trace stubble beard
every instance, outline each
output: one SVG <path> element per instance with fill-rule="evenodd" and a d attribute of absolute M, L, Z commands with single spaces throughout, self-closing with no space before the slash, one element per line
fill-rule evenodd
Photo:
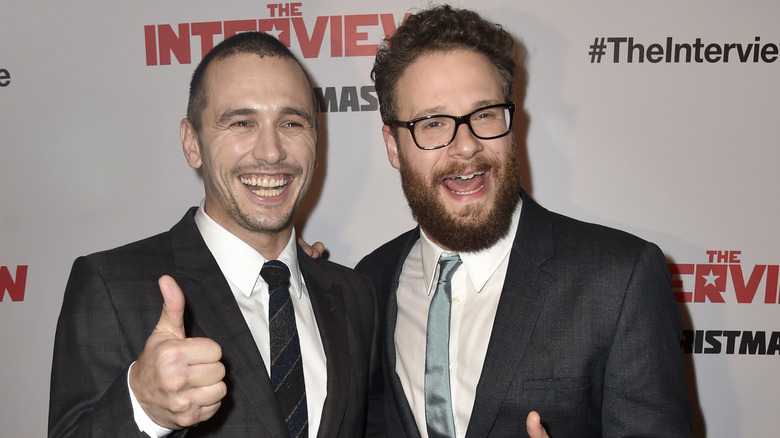
<path fill-rule="evenodd" d="M 300 200 L 301 195 L 289 210 L 281 213 L 281 216 L 271 217 L 264 215 L 250 214 L 248 210 L 242 207 L 234 190 L 231 182 L 237 181 L 240 174 L 251 173 L 249 169 L 245 167 L 233 169 L 228 175 L 222 177 L 223 184 L 217 183 L 215 175 L 204 167 L 203 176 L 207 184 L 216 197 L 226 204 L 226 210 L 231 219 L 238 225 L 248 231 L 260 234 L 273 234 L 283 231 L 292 225 L 295 213 Z M 287 171 L 299 178 L 303 176 L 301 167 L 294 166 Z M 255 172 L 262 173 L 259 169 Z M 288 191 L 292 187 L 287 187 Z"/>
<path fill-rule="evenodd" d="M 481 206 L 471 205 L 454 214 L 448 212 L 440 197 L 439 190 L 444 176 L 466 172 L 465 166 L 453 164 L 430 175 L 423 175 L 416 171 L 403 154 L 399 154 L 402 187 L 413 216 L 422 229 L 436 242 L 452 251 L 463 252 L 476 252 L 490 247 L 507 234 L 511 224 L 512 217 L 520 198 L 521 180 L 519 157 L 517 147 L 513 145 L 505 161 L 477 157 L 468 164 L 470 169 L 491 169 L 491 180 L 496 190 L 496 197 L 488 212 Z"/>

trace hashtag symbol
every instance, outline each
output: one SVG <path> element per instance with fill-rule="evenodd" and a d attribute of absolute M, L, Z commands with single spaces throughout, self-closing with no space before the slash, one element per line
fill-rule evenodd
<path fill-rule="evenodd" d="M 606 53 L 606 46 L 604 37 L 596 37 L 593 44 L 590 46 L 590 50 L 589 54 L 591 57 L 591 63 L 600 63 L 602 58 Z"/>

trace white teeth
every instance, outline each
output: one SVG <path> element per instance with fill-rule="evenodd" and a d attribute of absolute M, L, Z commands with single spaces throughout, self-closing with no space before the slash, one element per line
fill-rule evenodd
<path fill-rule="evenodd" d="M 264 197 L 271 197 L 280 195 L 283 191 L 283 189 L 275 189 L 271 190 L 267 189 L 262 189 L 264 190 L 250 190 L 254 193 L 259 196 Z"/>
<path fill-rule="evenodd" d="M 486 172 L 482 171 L 478 171 L 470 174 L 460 175 L 454 176 L 448 179 L 456 180 L 454 179 L 466 181 L 482 175 Z M 480 186 L 473 190 L 467 191 L 460 191 L 450 190 L 454 193 L 458 195 L 463 195 L 463 196 L 472 194 L 477 192 L 481 190 L 484 186 L 484 184 L 480 184 Z"/>
<path fill-rule="evenodd" d="M 286 186 L 287 182 L 285 178 L 273 179 L 258 179 L 254 176 L 250 178 L 246 177 L 241 177 L 241 182 L 246 185 L 255 187 L 257 186 L 265 188 L 270 188 Z"/>
<path fill-rule="evenodd" d="M 459 175 L 454 177 L 453 179 L 457 179 L 466 180 L 471 179 L 477 176 L 483 175 L 484 173 L 484 171 L 478 171 L 480 172 L 475 172 L 471 174 L 467 175 Z"/>
<path fill-rule="evenodd" d="M 480 187 L 474 190 L 468 191 L 455 191 L 452 193 L 456 193 L 458 195 L 469 195 L 477 192 L 484 186 L 480 186 Z"/>
<path fill-rule="evenodd" d="M 240 179 L 242 183 L 250 187 L 250 190 L 257 195 L 263 197 L 272 197 L 281 195 L 286 187 L 288 182 L 286 178 L 270 178 L 272 179 L 263 178 L 259 179 L 253 175 L 252 177 L 241 177 Z"/>

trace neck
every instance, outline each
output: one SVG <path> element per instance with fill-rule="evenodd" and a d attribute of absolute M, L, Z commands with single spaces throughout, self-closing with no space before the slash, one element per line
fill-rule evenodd
<path fill-rule="evenodd" d="M 268 260 L 273 260 L 277 259 L 288 243 L 293 231 L 292 225 L 280 231 L 266 231 L 260 232 L 244 230 L 246 235 L 235 234 Z"/>

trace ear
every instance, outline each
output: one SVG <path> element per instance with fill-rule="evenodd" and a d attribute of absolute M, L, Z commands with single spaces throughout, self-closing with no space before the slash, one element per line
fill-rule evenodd
<path fill-rule="evenodd" d="M 182 144 L 183 152 L 188 163 L 193 169 L 199 169 L 202 164 L 202 158 L 197 135 L 190 121 L 186 118 L 181 121 L 180 128 L 180 136 Z"/>
<path fill-rule="evenodd" d="M 393 135 L 392 128 L 388 125 L 383 125 L 382 132 L 387 151 L 389 161 L 394 168 L 400 169 L 400 161 L 398 153 L 398 147 L 395 136 Z"/>

